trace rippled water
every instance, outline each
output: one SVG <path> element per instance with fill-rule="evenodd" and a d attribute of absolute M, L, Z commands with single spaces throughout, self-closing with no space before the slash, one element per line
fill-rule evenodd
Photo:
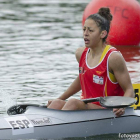
<path fill-rule="evenodd" d="M 48 99 L 52 99 L 57 97 L 65 91 L 78 74 L 78 64 L 76 61 L 74 53 L 77 48 L 83 46 L 84 44 L 82 37 L 82 23 L 81 25 L 83 11 L 90 0 L 48 0 L 0 0 L 0 49 L 0 87 L 1 91 L 0 106 L 0 114 L 6 114 L 6 108 L 15 102 L 20 103 L 32 103 L 45 104 Z M 140 47 L 116 47 L 121 51 L 124 56 L 127 63 L 128 68 L 133 83 L 140 83 Z M 79 97 L 79 93 L 75 95 L 75 97 Z M 11 102 L 11 98 L 13 99 Z"/>
<path fill-rule="evenodd" d="M 0 15 L 1 22 L 0 23 L 0 65 L 1 69 L 0 74 L 0 88 L 5 89 L 12 93 L 12 95 L 18 96 L 18 102 L 26 102 L 35 103 L 33 102 L 45 103 L 48 99 L 57 97 L 64 92 L 69 85 L 78 74 L 78 64 L 75 58 L 74 53 L 77 47 L 83 46 L 83 43 L 81 25 L 82 14 L 84 9 L 86 5 L 89 1 L 79 1 L 74 0 L 70 1 L 66 0 L 56 0 L 51 1 L 47 0 L 9 0 L 5 1 L 0 1 L 0 6 L 1 10 Z M 1 106 L 1 111 L 3 114 L 3 106 Z"/>

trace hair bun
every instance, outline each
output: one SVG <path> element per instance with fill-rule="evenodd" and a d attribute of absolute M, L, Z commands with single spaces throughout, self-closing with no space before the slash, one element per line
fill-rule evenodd
<path fill-rule="evenodd" d="M 107 8 L 104 7 L 102 8 L 100 8 L 98 12 L 98 14 L 105 18 L 109 21 L 113 20 L 111 19 L 113 18 L 111 12 L 110 14 L 110 9 L 106 7 Z"/>

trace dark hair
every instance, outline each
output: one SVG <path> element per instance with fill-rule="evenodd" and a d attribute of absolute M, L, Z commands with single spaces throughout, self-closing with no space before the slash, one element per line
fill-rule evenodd
<path fill-rule="evenodd" d="M 108 35 L 110 28 L 110 24 L 113 17 L 111 13 L 110 14 L 110 9 L 106 7 L 107 8 L 104 7 L 102 8 L 100 8 L 98 12 L 98 13 L 90 15 L 87 19 L 93 19 L 96 23 L 99 28 L 100 26 L 101 31 L 106 30 L 107 32 L 107 33 L 106 37 L 103 38 L 103 42 L 105 42 L 107 37 L 108 37 Z"/>

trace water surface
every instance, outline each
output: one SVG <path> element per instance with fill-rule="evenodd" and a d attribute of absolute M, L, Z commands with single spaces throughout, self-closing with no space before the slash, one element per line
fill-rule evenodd
<path fill-rule="evenodd" d="M 75 58 L 75 50 L 79 47 L 84 46 L 84 42 L 82 38 L 82 23 L 81 25 L 83 11 L 90 0 L 50 0 L 1 0 L 0 5 L 1 12 L 0 13 L 0 69 L 0 87 L 1 91 L 0 106 L 0 115 L 6 114 L 6 109 L 11 105 L 15 103 L 31 103 L 46 104 L 47 100 L 56 98 L 62 94 L 68 87 L 78 74 L 78 64 Z M 128 47 L 117 47 L 122 53 L 126 61 L 127 66 L 133 83 L 140 83 L 140 48 L 135 46 L 136 47 Z M 80 92 L 73 96 L 79 99 Z M 113 137 L 111 135 L 106 137 L 111 139 Z M 97 139 L 102 137 L 94 137 Z"/>

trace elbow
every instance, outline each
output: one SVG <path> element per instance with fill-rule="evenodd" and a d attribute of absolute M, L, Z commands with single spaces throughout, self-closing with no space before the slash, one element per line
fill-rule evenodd
<path fill-rule="evenodd" d="M 135 98 L 135 94 L 133 89 L 130 89 L 126 91 L 124 95 L 125 96 L 133 98 Z"/>
<path fill-rule="evenodd" d="M 132 93 L 132 98 L 135 98 L 135 94 L 133 90 Z"/>
<path fill-rule="evenodd" d="M 135 94 L 133 88 L 132 88 L 129 93 L 130 93 L 130 97 L 135 98 Z"/>

